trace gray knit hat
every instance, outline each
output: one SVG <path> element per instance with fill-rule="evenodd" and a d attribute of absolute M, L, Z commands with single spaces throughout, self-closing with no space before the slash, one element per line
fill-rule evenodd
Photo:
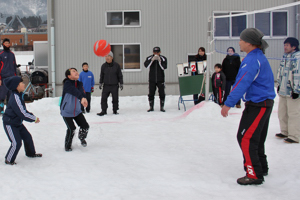
<path fill-rule="evenodd" d="M 269 47 L 268 43 L 263 39 L 262 38 L 264 35 L 261 31 L 255 28 L 248 28 L 244 30 L 243 30 L 240 35 L 240 39 L 253 45 L 260 45 L 262 50 L 264 54 L 265 53 L 265 49 Z"/>
<path fill-rule="evenodd" d="M 113 59 L 113 52 L 111 50 L 107 56 L 111 56 Z"/>

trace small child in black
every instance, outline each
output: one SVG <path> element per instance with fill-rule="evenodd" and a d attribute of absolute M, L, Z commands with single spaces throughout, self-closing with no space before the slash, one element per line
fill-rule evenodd
<path fill-rule="evenodd" d="M 212 76 L 212 87 L 213 93 L 215 97 L 215 102 L 222 106 L 224 104 L 223 100 L 225 91 L 226 81 L 226 77 L 224 73 L 222 71 L 222 65 L 218 63 L 214 66 L 215 72 Z"/>

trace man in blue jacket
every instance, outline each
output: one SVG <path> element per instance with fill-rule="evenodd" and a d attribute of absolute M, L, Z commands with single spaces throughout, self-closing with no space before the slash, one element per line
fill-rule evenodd
<path fill-rule="evenodd" d="M 231 92 L 222 108 L 221 113 L 223 117 L 227 117 L 229 109 L 234 106 L 238 100 L 244 96 L 245 106 L 238 129 L 237 138 L 244 157 L 244 168 L 246 172 L 246 176 L 237 179 L 237 183 L 243 185 L 262 184 L 264 180 L 263 176 L 268 175 L 268 165 L 265 153 L 265 149 L 264 145 L 268 130 L 269 120 L 274 102 L 273 100 L 276 95 L 274 89 L 274 79 L 272 70 L 267 59 L 264 54 L 264 50 L 269 46 L 263 38 L 263 33 L 257 29 L 253 28 L 247 28 L 240 35 L 240 41 L 239 43 L 241 51 L 246 52 L 247 56 L 242 61 L 235 83 Z"/>
<path fill-rule="evenodd" d="M 79 78 L 78 80 L 82 82 L 83 83 L 83 87 L 85 92 L 86 98 L 88 102 L 88 106 L 86 108 L 86 112 L 88 113 L 90 112 L 91 96 L 91 95 L 94 91 L 94 86 L 95 82 L 94 80 L 94 76 L 92 72 L 88 70 L 89 68 L 87 61 L 82 64 L 82 70 L 84 70 L 80 73 Z M 83 113 L 85 113 L 85 109 L 83 105 L 81 105 L 81 109 Z"/>
<path fill-rule="evenodd" d="M 1 53 L 0 51 L 0 113 L 3 114 L 4 112 L 4 102 L 6 98 L 8 103 L 8 101 L 11 93 L 4 85 L 3 87 L 2 81 L 6 78 L 17 75 L 17 68 L 15 56 L 10 50 L 10 40 L 7 38 L 5 38 L 2 43 L 4 49 Z"/>

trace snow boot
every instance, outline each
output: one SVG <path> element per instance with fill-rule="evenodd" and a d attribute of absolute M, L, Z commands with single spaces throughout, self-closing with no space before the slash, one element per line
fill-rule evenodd
<path fill-rule="evenodd" d="M 86 138 L 88 133 L 88 129 L 84 129 L 80 128 L 78 135 L 79 140 L 80 138 L 81 144 L 84 148 L 85 147 L 87 146 L 87 143 L 85 139 Z"/>
<path fill-rule="evenodd" d="M 75 134 L 75 130 L 74 129 L 71 133 L 68 129 L 67 132 L 65 139 L 65 151 L 72 151 L 72 141 Z"/>
<path fill-rule="evenodd" d="M 2 100 L 0 103 L 0 114 L 4 114 L 4 102 Z"/>
<path fill-rule="evenodd" d="M 114 109 L 113 114 L 118 115 L 119 113 L 115 110 Z"/>
<path fill-rule="evenodd" d="M 154 111 L 154 107 L 153 109 L 154 105 L 154 100 L 150 101 L 149 100 L 150 109 L 147 110 L 147 112 L 149 112 Z"/>
<path fill-rule="evenodd" d="M 164 100 L 160 100 L 160 111 L 165 112 L 164 105 Z"/>

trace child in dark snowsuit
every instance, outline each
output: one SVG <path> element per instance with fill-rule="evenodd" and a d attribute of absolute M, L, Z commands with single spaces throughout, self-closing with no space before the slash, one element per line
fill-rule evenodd
<path fill-rule="evenodd" d="M 35 116 L 31 113 L 27 111 L 23 97 L 23 92 L 25 89 L 25 85 L 22 81 L 22 78 L 18 76 L 14 76 L 5 79 L 4 84 L 8 90 L 11 90 L 11 95 L 8 102 L 7 107 L 2 118 L 3 122 L 4 129 L 11 143 L 11 145 L 5 157 L 5 163 L 12 165 L 17 164 L 13 161 L 15 161 L 17 155 L 22 145 L 22 140 L 24 144 L 26 156 L 31 157 L 42 157 L 42 154 L 36 154 L 34 144 L 31 135 L 23 124 L 23 120 L 30 122 L 40 123 L 39 118 Z"/>
<path fill-rule="evenodd" d="M 214 70 L 215 68 L 215 72 L 212 76 L 212 85 L 213 93 L 215 97 L 215 102 L 222 106 L 224 103 L 223 101 L 225 88 L 226 84 L 226 79 L 225 75 L 222 71 L 222 65 L 218 63 L 218 64 L 215 65 Z"/>
<path fill-rule="evenodd" d="M 88 103 L 85 95 L 83 87 L 82 82 L 78 81 L 79 74 L 75 68 L 71 68 L 65 71 L 65 76 L 63 90 L 60 108 L 62 116 L 67 126 L 67 131 L 65 139 L 65 151 L 72 151 L 72 141 L 75 134 L 76 127 L 73 121 L 74 120 L 80 128 L 79 130 L 78 137 L 80 140 L 82 146 L 86 147 L 87 145 L 85 138 L 87 137 L 89 126 L 81 110 L 81 103 L 85 107 L 87 107 Z"/>

